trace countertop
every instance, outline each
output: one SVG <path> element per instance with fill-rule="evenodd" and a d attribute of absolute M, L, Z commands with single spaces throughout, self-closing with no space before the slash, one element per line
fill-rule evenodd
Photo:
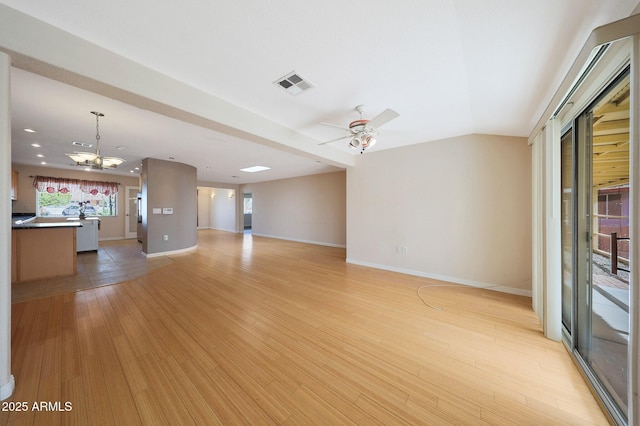
<path fill-rule="evenodd" d="M 35 222 L 28 220 L 22 220 L 12 221 L 12 229 L 23 229 L 46 228 L 52 228 L 75 227 L 82 227 L 83 225 L 78 221 L 74 222 L 70 221 L 58 222 Z"/>

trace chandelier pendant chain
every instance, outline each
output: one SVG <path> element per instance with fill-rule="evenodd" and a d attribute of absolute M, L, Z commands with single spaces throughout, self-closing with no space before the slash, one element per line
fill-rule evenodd
<path fill-rule="evenodd" d="M 96 152 L 99 157 L 100 153 L 100 149 L 99 145 L 100 141 L 99 126 L 99 117 L 103 117 L 105 115 L 101 113 L 96 111 L 92 111 L 90 112 L 96 116 Z"/>

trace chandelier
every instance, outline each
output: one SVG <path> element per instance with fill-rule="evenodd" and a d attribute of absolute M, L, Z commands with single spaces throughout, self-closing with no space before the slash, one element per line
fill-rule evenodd
<path fill-rule="evenodd" d="M 91 168 L 100 170 L 107 169 L 113 169 L 125 162 L 124 159 L 116 157 L 103 157 L 100 153 L 100 149 L 99 144 L 100 140 L 99 127 L 99 118 L 105 115 L 96 111 L 92 111 L 90 112 L 96 116 L 96 152 L 80 152 L 66 153 L 78 166 L 91 167 Z"/>

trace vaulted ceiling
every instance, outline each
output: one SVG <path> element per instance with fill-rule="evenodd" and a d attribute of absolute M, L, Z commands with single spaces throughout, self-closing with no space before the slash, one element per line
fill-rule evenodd
<path fill-rule="evenodd" d="M 325 122 L 343 126 L 360 117 L 353 107 L 366 104 L 365 118 L 370 118 L 390 107 L 401 115 L 381 128 L 378 143 L 371 152 L 472 133 L 528 136 L 593 28 L 631 15 L 639 0 L 446 0 L 352 1 L 332 0 L 297 2 L 289 0 L 216 2 L 199 0 L 86 2 L 77 0 L 0 0 L 0 27 L 15 26 L 16 17 L 30 19 L 19 31 L 0 31 L 0 49 L 26 55 L 17 39 L 56 48 L 46 34 L 52 27 L 92 43 L 100 52 L 109 51 L 182 84 L 186 89 L 165 94 L 161 102 L 130 102 L 130 90 L 103 81 L 104 65 L 91 61 L 76 69 L 64 69 L 65 60 L 71 63 L 77 53 L 71 45 L 51 72 L 24 59 L 17 61 L 12 78 L 12 160 L 17 163 L 39 164 L 30 142 L 42 142 L 48 166 L 71 168 L 64 152 L 72 151 L 71 141 L 95 141 L 94 109 L 103 112 L 101 148 L 106 155 L 122 156 L 128 163 L 116 173 L 130 173 L 143 157 L 168 158 L 197 166 L 200 181 L 242 183 L 338 170 L 354 163 L 345 140 L 318 145 L 344 135 L 341 129 L 320 124 Z M 314 86 L 294 97 L 274 82 L 293 70 Z M 126 84 L 143 87 L 152 79 L 143 73 L 126 75 Z M 187 90 L 209 96 L 195 99 L 214 99 L 207 113 L 207 102 L 185 102 Z M 239 171 L 242 166 L 267 165 L 271 170 L 250 175 Z M 83 79 L 94 79 L 95 84 L 75 85 Z M 21 130 L 27 126 L 39 131 L 34 135 Z M 114 64 L 111 74 L 125 73 Z"/>

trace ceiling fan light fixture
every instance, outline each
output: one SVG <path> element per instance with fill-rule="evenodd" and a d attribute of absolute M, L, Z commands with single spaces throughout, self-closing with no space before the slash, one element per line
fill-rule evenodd
<path fill-rule="evenodd" d="M 378 128 L 390 121 L 399 116 L 399 114 L 391 109 L 387 109 L 370 120 L 363 119 L 363 114 L 365 110 L 365 105 L 359 105 L 354 108 L 360 115 L 359 119 L 350 122 L 347 129 L 342 127 L 327 123 L 320 123 L 322 124 L 334 127 L 340 127 L 349 132 L 348 136 L 325 142 L 319 144 L 322 145 L 340 140 L 349 138 L 349 146 L 362 154 L 367 149 L 374 146 L 377 142 Z"/>
<path fill-rule="evenodd" d="M 362 131 L 353 136 L 351 140 L 349 145 L 353 148 L 362 152 L 366 149 L 372 147 L 377 141 L 375 137 L 375 133 L 371 133 L 366 131 Z"/>
<path fill-rule="evenodd" d="M 353 121 L 349 124 L 349 129 L 350 129 L 355 132 L 360 131 L 361 131 L 366 128 L 367 123 L 368 125 L 369 120 L 361 119 Z"/>
<path fill-rule="evenodd" d="M 365 147 L 368 148 L 372 147 L 376 144 L 377 140 L 376 138 L 371 135 L 368 135 L 367 138 Z"/>
<path fill-rule="evenodd" d="M 349 145 L 352 148 L 357 150 L 360 149 L 361 142 L 359 137 L 356 135 L 350 140 Z"/>
<path fill-rule="evenodd" d="M 124 159 L 116 157 L 101 157 L 99 145 L 100 140 L 99 127 L 99 118 L 105 115 L 96 111 L 92 111 L 90 112 L 96 116 L 96 153 L 88 152 L 80 152 L 66 153 L 65 155 L 69 156 L 76 164 L 77 166 L 88 167 L 99 170 L 116 168 L 125 162 Z"/>

